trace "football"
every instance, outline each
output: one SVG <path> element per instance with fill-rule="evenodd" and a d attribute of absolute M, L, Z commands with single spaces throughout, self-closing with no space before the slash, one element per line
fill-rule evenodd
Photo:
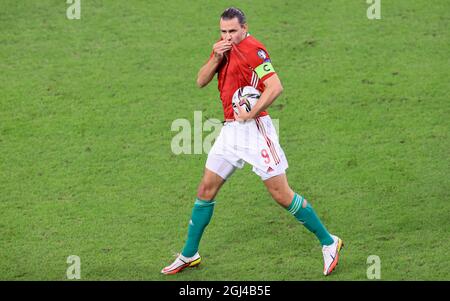
<path fill-rule="evenodd" d="M 239 114 L 238 106 L 240 106 L 248 112 L 250 112 L 250 111 L 260 97 L 261 93 L 257 89 L 252 86 L 244 86 L 246 87 L 242 87 L 235 91 L 235 92 L 232 99 L 232 103 L 233 109 L 236 114 Z"/>

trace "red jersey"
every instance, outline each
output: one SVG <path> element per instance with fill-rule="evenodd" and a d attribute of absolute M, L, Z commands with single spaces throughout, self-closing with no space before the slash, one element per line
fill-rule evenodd
<path fill-rule="evenodd" d="M 237 45 L 233 44 L 231 49 L 224 57 L 216 72 L 218 73 L 218 87 L 223 107 L 225 119 L 234 119 L 234 112 L 232 106 L 232 98 L 236 90 L 245 86 L 253 86 L 263 94 L 265 88 L 264 81 L 268 78 L 275 74 L 270 58 L 264 45 L 252 36 L 249 35 Z M 263 111 L 258 116 L 266 116 L 267 112 Z M 212 52 L 210 59 L 214 54 Z"/>

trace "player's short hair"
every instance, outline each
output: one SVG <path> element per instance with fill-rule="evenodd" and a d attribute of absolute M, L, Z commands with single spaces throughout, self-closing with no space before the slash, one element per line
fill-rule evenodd
<path fill-rule="evenodd" d="M 225 10 L 221 15 L 221 19 L 226 20 L 230 20 L 236 18 L 237 18 L 241 26 L 245 24 L 246 24 L 246 19 L 245 15 L 241 9 L 234 7 L 230 7 L 226 9 Z"/>

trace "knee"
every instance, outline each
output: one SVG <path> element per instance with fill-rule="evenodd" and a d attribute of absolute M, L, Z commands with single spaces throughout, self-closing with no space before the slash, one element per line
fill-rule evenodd
<path fill-rule="evenodd" d="M 207 183 L 203 182 L 201 182 L 198 188 L 197 197 L 202 200 L 211 200 L 214 198 L 215 194 L 215 190 L 213 186 Z"/>

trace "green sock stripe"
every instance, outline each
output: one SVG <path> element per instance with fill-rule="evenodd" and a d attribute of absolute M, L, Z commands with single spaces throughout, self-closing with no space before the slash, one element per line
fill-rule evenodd
<path fill-rule="evenodd" d="M 304 200 L 303 196 L 297 195 L 298 199 L 297 197 L 298 201 L 298 206 L 296 210 L 293 214 L 295 215 L 301 208 L 303 204 L 303 200 Z"/>
<path fill-rule="evenodd" d="M 197 197 L 196 196 L 196 200 L 204 202 L 209 202 L 212 200 L 204 200 Z"/>
<path fill-rule="evenodd" d="M 208 201 L 199 199 L 200 198 L 196 198 L 195 205 L 204 206 L 210 206 L 215 204 L 215 201 L 213 200 Z"/>
<path fill-rule="evenodd" d="M 294 206 L 296 202 L 297 196 L 296 192 L 295 194 L 294 192 L 294 196 L 292 200 L 290 205 L 289 205 L 287 209 L 290 213 L 291 210 Z"/>
<path fill-rule="evenodd" d="M 298 199 L 297 195 L 294 195 L 293 201 L 292 201 L 290 206 L 289 206 L 288 210 L 292 215 L 298 205 Z"/>
<path fill-rule="evenodd" d="M 301 207 L 304 198 L 303 197 L 298 195 L 299 194 L 295 194 L 292 202 L 288 209 L 288 210 L 291 214 L 295 215 Z"/>

